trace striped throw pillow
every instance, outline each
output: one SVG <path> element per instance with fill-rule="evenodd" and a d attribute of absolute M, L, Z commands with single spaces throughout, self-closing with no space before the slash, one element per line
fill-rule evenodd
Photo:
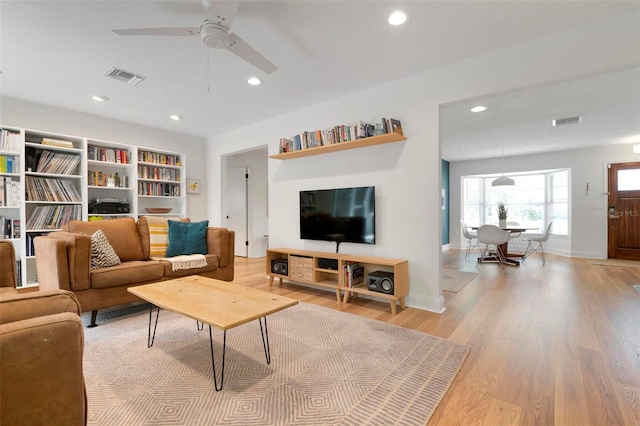
<path fill-rule="evenodd" d="M 168 233 L 168 218 L 147 216 L 146 218 L 148 223 L 150 242 L 150 256 L 163 258 L 165 257 L 169 242 Z"/>
<path fill-rule="evenodd" d="M 102 230 L 98 229 L 95 233 L 91 235 L 91 269 L 103 268 L 120 265 L 121 261 Z"/>

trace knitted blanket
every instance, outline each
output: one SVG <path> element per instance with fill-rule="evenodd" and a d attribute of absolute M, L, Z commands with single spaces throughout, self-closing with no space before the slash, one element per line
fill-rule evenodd
<path fill-rule="evenodd" d="M 168 258 L 150 257 L 154 260 L 166 260 L 172 263 L 172 271 L 195 268 L 199 268 L 207 266 L 207 264 L 205 256 L 201 254 L 193 254 L 191 255 L 181 255 Z"/>

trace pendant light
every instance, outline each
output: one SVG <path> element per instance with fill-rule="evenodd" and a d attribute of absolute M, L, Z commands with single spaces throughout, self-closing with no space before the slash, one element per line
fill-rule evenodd
<path fill-rule="evenodd" d="M 492 181 L 492 187 L 499 186 L 511 186 L 515 185 L 515 181 L 513 179 L 506 177 L 503 172 L 503 175 Z M 504 164 L 504 152 L 505 148 L 503 145 L 502 149 L 503 149 L 502 158 L 503 166 Z"/>

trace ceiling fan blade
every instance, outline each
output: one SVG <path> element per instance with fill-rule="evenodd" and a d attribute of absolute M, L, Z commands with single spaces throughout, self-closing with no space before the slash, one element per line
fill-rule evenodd
<path fill-rule="evenodd" d="M 236 35 L 230 32 L 229 37 L 231 44 L 226 49 L 265 72 L 265 73 L 270 74 L 277 70 L 277 67 Z"/>
<path fill-rule="evenodd" d="M 147 28 L 125 29 L 121 29 L 111 30 L 118 35 L 131 36 L 196 36 L 200 34 L 200 30 L 199 27 L 175 27 L 171 28 Z"/>
<path fill-rule="evenodd" d="M 207 11 L 207 19 L 212 22 L 217 23 L 224 26 L 228 29 L 230 29 L 241 2 L 230 1 L 202 0 L 204 6 Z"/>

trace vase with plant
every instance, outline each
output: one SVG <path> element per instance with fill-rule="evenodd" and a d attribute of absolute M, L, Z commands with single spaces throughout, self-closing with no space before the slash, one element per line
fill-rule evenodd
<path fill-rule="evenodd" d="M 499 227 L 504 228 L 507 226 L 507 221 L 508 209 L 504 203 L 499 201 L 498 205 L 498 209 Z"/>

